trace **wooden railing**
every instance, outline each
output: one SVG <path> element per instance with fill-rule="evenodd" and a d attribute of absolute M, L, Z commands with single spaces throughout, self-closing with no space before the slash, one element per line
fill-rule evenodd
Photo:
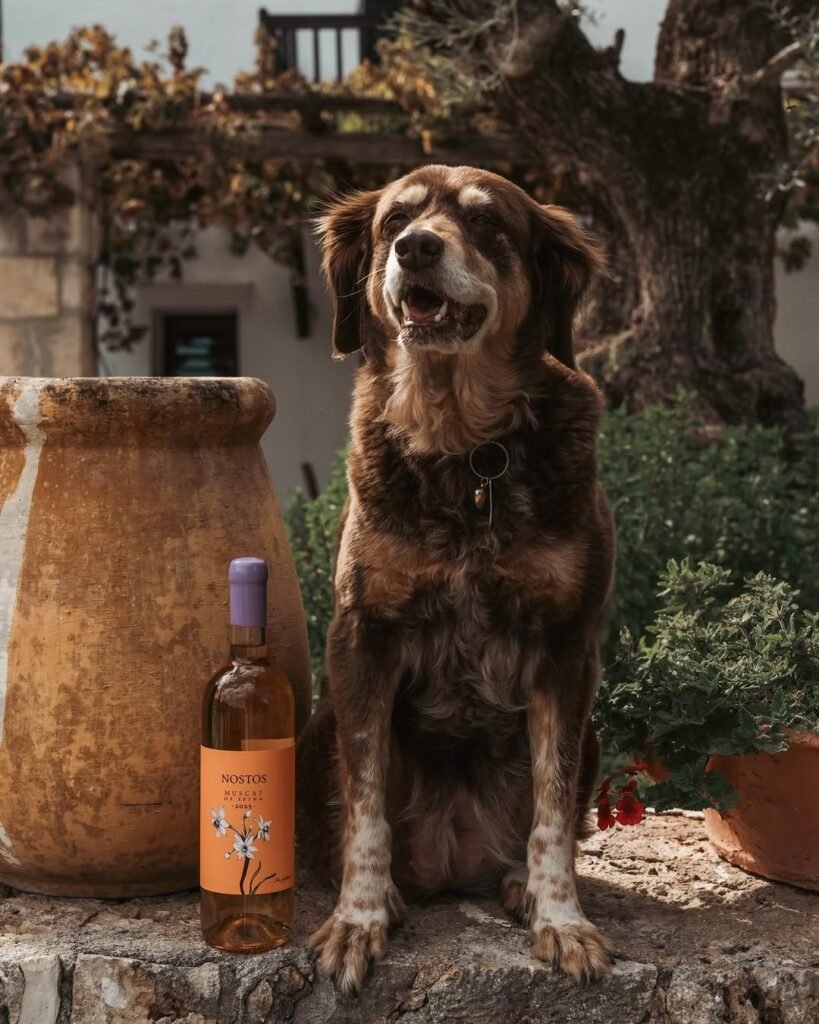
<path fill-rule="evenodd" d="M 312 53 L 312 77 L 314 81 L 338 81 L 345 77 L 359 61 L 365 58 L 375 59 L 375 42 L 384 26 L 385 18 L 383 14 L 315 15 L 284 15 L 272 14 L 263 8 L 259 12 L 260 26 L 267 30 L 277 45 L 277 73 L 299 67 L 299 40 L 309 39 L 307 54 Z M 344 32 L 356 39 L 357 46 L 351 48 L 344 36 Z M 334 40 L 334 45 L 326 46 L 328 36 Z M 352 49 L 352 59 L 348 56 Z"/>

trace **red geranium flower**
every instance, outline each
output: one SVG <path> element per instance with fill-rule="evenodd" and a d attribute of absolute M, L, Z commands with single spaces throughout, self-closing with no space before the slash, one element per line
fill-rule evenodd
<path fill-rule="evenodd" d="M 631 783 L 621 789 L 621 798 L 615 803 L 616 819 L 620 825 L 635 825 L 640 823 L 644 817 L 645 806 L 634 796 L 635 782 L 633 789 Z"/>
<path fill-rule="evenodd" d="M 608 799 L 605 795 L 601 795 L 597 801 L 598 809 L 597 822 L 599 830 L 605 830 L 616 825 L 617 819 L 612 813 L 610 803 Z"/>
<path fill-rule="evenodd" d="M 616 790 L 618 797 L 612 812 L 610 794 L 614 779 L 637 775 L 646 768 L 644 762 L 635 762 L 624 767 L 614 774 L 603 779 L 598 790 L 596 800 L 598 811 L 597 823 L 600 830 L 607 830 L 616 824 L 625 825 L 637 825 L 645 818 L 645 806 L 639 799 L 637 778 L 630 778 Z"/>

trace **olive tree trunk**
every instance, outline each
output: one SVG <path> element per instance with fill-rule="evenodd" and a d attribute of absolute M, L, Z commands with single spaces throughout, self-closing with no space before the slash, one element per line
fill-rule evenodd
<path fill-rule="evenodd" d="M 783 212 L 783 199 L 772 186 L 789 153 L 780 77 L 797 52 L 772 15 L 768 0 L 669 0 L 658 42 L 653 82 L 629 83 L 618 73 L 618 48 L 594 49 L 571 14 L 553 0 L 518 0 L 516 29 L 483 45 L 480 58 L 500 71 L 501 85 L 490 94 L 496 118 L 529 143 L 549 172 L 570 176 L 590 199 L 610 241 L 612 277 L 598 286 L 583 330 L 581 363 L 601 384 L 611 403 L 637 408 L 665 397 L 683 385 L 698 392 L 702 412 L 713 421 L 780 423 L 796 430 L 804 425 L 803 385 L 794 370 L 776 355 L 773 342 L 775 233 Z M 792 0 L 792 9 L 812 10 L 812 0 Z"/>

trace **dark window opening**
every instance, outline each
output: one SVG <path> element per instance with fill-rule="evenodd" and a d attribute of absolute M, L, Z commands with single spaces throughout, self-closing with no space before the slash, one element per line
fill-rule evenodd
<path fill-rule="evenodd" d="M 165 376 L 233 376 L 239 374 L 238 345 L 238 318 L 236 310 L 208 312 L 158 311 L 156 315 L 157 337 L 157 372 Z"/>

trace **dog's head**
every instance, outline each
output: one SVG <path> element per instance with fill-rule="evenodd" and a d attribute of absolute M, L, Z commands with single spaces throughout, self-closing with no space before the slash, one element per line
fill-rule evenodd
<path fill-rule="evenodd" d="M 335 302 L 334 347 L 339 356 L 355 351 L 371 334 L 369 319 L 374 317 L 383 330 L 373 333 L 408 350 L 465 351 L 517 340 L 520 345 L 547 351 L 566 365 L 573 366 L 572 317 L 593 272 L 602 265 L 602 254 L 595 240 L 561 207 L 539 205 L 521 189 L 500 176 L 471 167 L 424 166 L 379 191 L 358 193 L 334 203 L 320 222 L 324 245 L 324 271 Z"/>

